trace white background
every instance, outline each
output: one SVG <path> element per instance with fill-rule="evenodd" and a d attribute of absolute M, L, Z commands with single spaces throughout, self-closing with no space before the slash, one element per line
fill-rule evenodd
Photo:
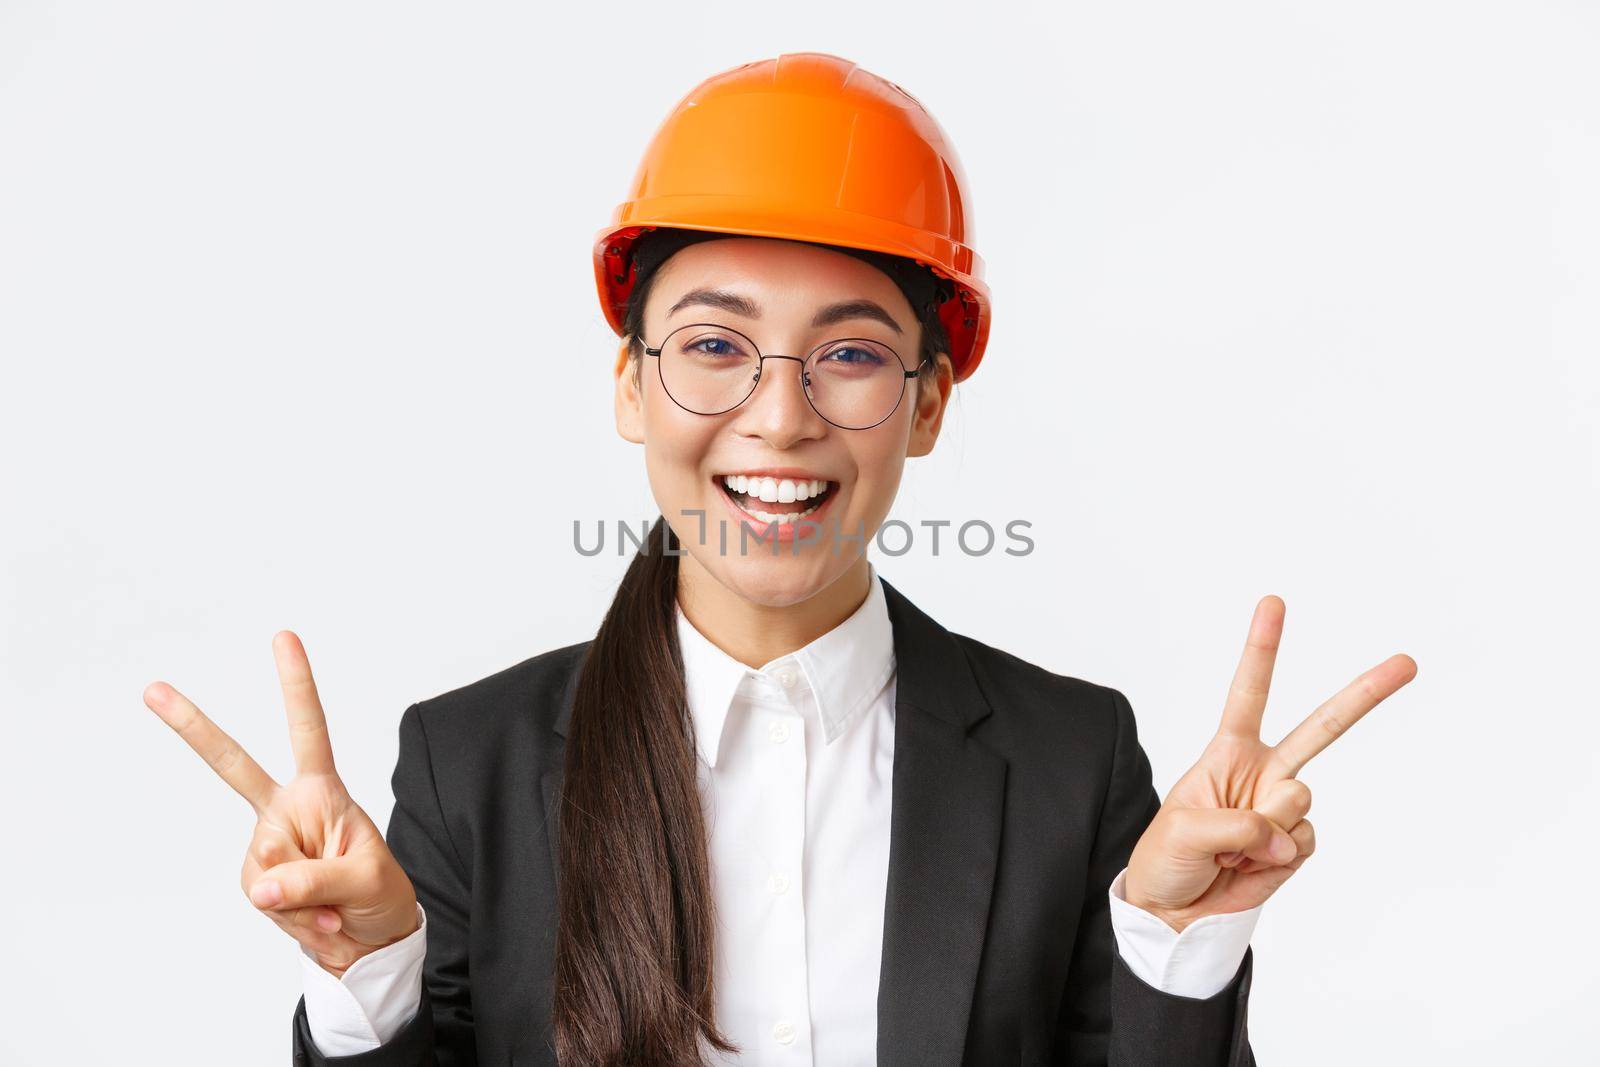
<path fill-rule="evenodd" d="M 573 552 L 573 517 L 653 515 L 639 450 L 614 433 L 609 370 L 615 345 L 593 294 L 588 248 L 669 106 L 707 74 L 784 51 L 829 50 L 903 85 L 937 115 L 964 159 L 996 307 L 989 354 L 958 396 L 936 455 L 910 464 L 895 517 L 1032 521 L 1032 556 L 875 555 L 882 573 L 949 628 L 1130 695 L 1163 793 L 1210 736 L 1256 597 L 1279 592 L 1290 608 L 1267 730 L 1271 741 L 1359 671 L 1399 649 L 1416 656 L 1421 675 L 1310 767 L 1319 854 L 1267 907 L 1258 931 L 1250 1032 L 1263 1064 L 1576 1062 L 1594 1055 L 1597 584 L 1597 282 L 1600 278 L 1600 14 L 1581 3 L 1101 4 L 512 5 L 375 3 L 0 3 L 0 316 L 4 660 L 3 1063 L 283 1063 L 299 986 L 295 945 L 249 906 L 237 883 L 252 812 L 140 702 L 144 685 L 163 678 L 193 697 L 276 774 L 292 773 L 269 639 L 287 626 L 309 646 L 350 790 L 386 826 L 399 715 L 406 705 L 593 633 L 625 561 Z"/>

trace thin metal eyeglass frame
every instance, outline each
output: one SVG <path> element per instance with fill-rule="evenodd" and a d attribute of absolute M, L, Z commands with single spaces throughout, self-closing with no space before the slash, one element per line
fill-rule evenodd
<path fill-rule="evenodd" d="M 903 400 L 905 391 L 904 380 L 919 378 L 922 367 L 929 364 L 931 360 L 923 359 L 914 370 L 905 370 L 904 360 L 895 348 L 874 338 L 858 337 L 842 337 L 823 342 L 817 346 L 805 357 L 777 354 L 763 354 L 753 340 L 740 331 L 719 323 L 703 322 L 685 324 L 672 330 L 658 347 L 644 346 L 644 355 L 657 358 L 658 378 L 661 382 L 663 390 L 680 408 L 690 413 L 707 416 L 726 414 L 747 402 L 759 386 L 766 359 L 788 359 L 802 363 L 800 374 L 803 392 L 814 412 L 831 425 L 848 430 L 863 430 L 875 428 L 894 414 Z M 816 407 L 805 365 L 811 358 L 824 349 L 844 341 L 866 341 L 888 350 L 901 365 L 903 374 L 900 392 L 895 403 L 885 415 L 876 422 L 862 427 L 846 426 L 830 419 Z M 718 412 L 700 412 L 688 407 L 675 397 L 666 383 L 660 357 L 667 341 L 676 333 L 699 326 L 721 330 L 744 339 L 756 354 L 756 369 L 749 391 L 736 403 Z"/>

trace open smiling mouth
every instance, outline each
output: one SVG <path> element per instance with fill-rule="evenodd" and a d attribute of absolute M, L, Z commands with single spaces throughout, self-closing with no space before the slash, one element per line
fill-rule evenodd
<path fill-rule="evenodd" d="M 713 480 L 728 498 L 741 510 L 762 523 L 791 525 L 812 515 L 828 503 L 837 490 L 839 483 L 822 479 L 793 479 L 729 474 L 713 476 Z"/>

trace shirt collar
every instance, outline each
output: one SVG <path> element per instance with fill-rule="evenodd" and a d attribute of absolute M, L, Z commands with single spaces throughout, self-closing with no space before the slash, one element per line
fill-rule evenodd
<path fill-rule="evenodd" d="M 690 623 L 679 606 L 676 611 L 678 638 L 684 661 L 687 696 L 701 759 L 714 768 L 726 718 L 741 684 L 749 673 L 759 673 L 773 677 L 787 665 L 798 669 L 815 698 L 825 743 L 830 743 L 843 734 L 859 711 L 875 698 L 894 670 L 893 631 L 882 586 L 874 566 L 869 563 L 869 595 L 847 619 L 796 651 L 774 659 L 756 671 L 728 655 Z"/>

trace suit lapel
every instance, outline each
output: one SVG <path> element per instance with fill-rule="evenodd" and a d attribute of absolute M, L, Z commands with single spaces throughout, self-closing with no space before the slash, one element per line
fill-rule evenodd
<path fill-rule="evenodd" d="M 540 776 L 540 787 L 543 803 L 547 841 L 551 863 L 551 885 L 556 886 L 560 868 L 559 857 L 559 802 L 564 773 L 564 745 L 555 749 L 553 760 Z M 554 729 L 564 740 L 570 726 L 577 685 L 589 646 L 586 641 L 574 654 L 563 689 Z"/>
<path fill-rule="evenodd" d="M 959 1064 L 963 1056 L 999 851 L 1006 763 L 966 734 L 990 710 L 954 637 L 883 580 L 894 633 L 897 678 L 890 853 L 878 1005 L 878 1060 L 880 1064 Z"/>

